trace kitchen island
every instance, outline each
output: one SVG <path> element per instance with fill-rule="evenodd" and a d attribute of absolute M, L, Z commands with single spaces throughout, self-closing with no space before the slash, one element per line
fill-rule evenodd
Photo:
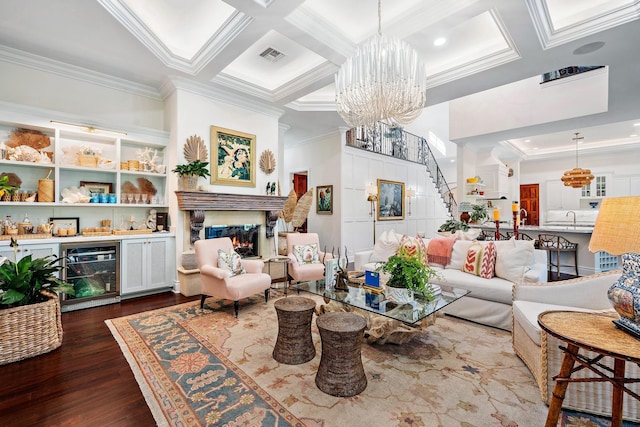
<path fill-rule="evenodd" d="M 561 236 L 578 245 L 577 249 L 578 269 L 579 276 L 584 276 L 600 272 L 618 268 L 616 265 L 621 265 L 620 260 L 606 253 L 591 253 L 588 248 L 589 243 L 593 229 L 593 225 L 569 225 L 549 225 L 533 226 L 527 225 L 519 227 L 518 232 L 529 235 L 533 240 L 537 240 L 539 234 L 548 234 Z M 572 266 L 573 262 L 572 255 L 564 252 L 561 256 L 561 273 L 571 274 L 575 274 L 575 270 Z M 495 224 L 492 220 L 480 225 L 470 224 L 470 228 L 481 228 L 482 230 L 495 232 Z M 513 227 L 512 223 L 500 221 L 500 231 L 503 235 L 508 231 L 513 231 Z"/>

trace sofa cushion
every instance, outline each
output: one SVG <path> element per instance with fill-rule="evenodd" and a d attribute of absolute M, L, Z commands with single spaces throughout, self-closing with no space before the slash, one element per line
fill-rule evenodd
<path fill-rule="evenodd" d="M 430 281 L 440 285 L 451 286 L 469 290 L 470 294 L 468 296 L 479 299 L 498 302 L 504 304 L 511 305 L 512 299 L 512 289 L 513 283 L 497 277 L 490 279 L 486 279 L 466 273 L 460 270 L 448 269 L 439 270 L 439 276 Z"/>
<path fill-rule="evenodd" d="M 466 259 L 467 252 L 469 248 L 474 242 L 469 240 L 456 240 L 453 246 L 450 263 L 445 267 L 448 268 L 461 270 L 463 266 Z"/>
<path fill-rule="evenodd" d="M 318 245 L 315 243 L 311 244 L 305 245 L 293 245 L 292 247 L 293 253 L 296 259 L 299 264 L 306 264 L 319 263 Z"/>
<path fill-rule="evenodd" d="M 557 305 L 551 304 L 519 300 L 513 302 L 512 306 L 514 322 L 517 322 L 531 339 L 539 346 L 541 346 L 541 329 L 537 321 L 539 315 L 545 311 L 556 310 L 562 310 L 588 312 L 593 311 L 592 310 L 576 307 Z"/>
<path fill-rule="evenodd" d="M 384 231 L 374 245 L 373 252 L 370 258 L 369 262 L 386 262 L 390 256 L 394 254 L 398 248 L 400 244 L 400 239 L 398 235 L 392 230 L 388 232 Z"/>
<path fill-rule="evenodd" d="M 471 228 L 467 231 L 457 230 L 454 232 L 438 232 L 439 235 L 443 237 L 455 237 L 459 240 L 464 240 L 473 241 L 478 237 L 482 230 L 479 228 Z"/>
<path fill-rule="evenodd" d="M 242 264 L 242 258 L 236 251 L 232 249 L 228 252 L 227 252 L 222 249 L 218 249 L 218 258 L 217 262 L 219 268 L 230 272 L 232 277 L 241 274 L 247 273 Z"/>
<path fill-rule="evenodd" d="M 495 246 L 493 242 L 488 242 L 487 244 L 483 245 L 478 242 L 476 242 L 471 245 L 467 251 L 466 259 L 462 268 L 462 271 L 468 273 L 487 279 L 491 279 L 494 275 L 496 252 Z"/>
<path fill-rule="evenodd" d="M 401 239 L 400 244 L 398 250 L 402 248 L 405 254 L 410 255 L 418 254 L 418 256 L 422 261 L 423 263 L 428 264 L 427 259 L 427 248 L 422 238 L 418 237 L 413 238 L 404 234 Z"/>
<path fill-rule="evenodd" d="M 494 242 L 496 246 L 497 252 L 495 271 L 496 276 L 510 281 L 514 283 L 522 283 L 526 272 L 532 268 L 534 249 L 534 241 L 529 241 L 517 240 L 513 238 L 507 241 L 498 241 Z"/>

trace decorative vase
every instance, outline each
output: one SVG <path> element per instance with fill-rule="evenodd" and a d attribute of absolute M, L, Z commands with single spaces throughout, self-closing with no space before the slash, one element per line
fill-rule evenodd
<path fill-rule="evenodd" d="M 467 212 L 463 212 L 460 216 L 460 220 L 468 224 L 470 220 L 471 217 L 469 213 Z"/>
<path fill-rule="evenodd" d="M 608 289 L 608 297 L 613 307 L 620 316 L 620 319 L 613 321 L 618 327 L 635 336 L 640 338 L 640 254 L 632 253 L 626 253 L 622 255 L 622 276 Z"/>
<path fill-rule="evenodd" d="M 414 294 L 412 290 L 405 288 L 399 288 L 395 287 L 387 286 L 387 290 L 386 295 L 389 299 L 394 301 L 399 304 L 408 304 L 414 301 Z"/>

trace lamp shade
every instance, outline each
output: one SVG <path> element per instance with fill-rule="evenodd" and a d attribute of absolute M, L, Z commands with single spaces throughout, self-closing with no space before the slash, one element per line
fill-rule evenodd
<path fill-rule="evenodd" d="M 640 253 L 640 196 L 628 196 L 630 197 L 607 198 L 602 201 L 599 212 L 589 245 L 589 251 L 594 252 L 602 250 L 614 255 L 620 255 L 626 253 Z"/>

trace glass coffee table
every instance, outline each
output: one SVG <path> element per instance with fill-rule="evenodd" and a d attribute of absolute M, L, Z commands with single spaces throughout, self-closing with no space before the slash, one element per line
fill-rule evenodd
<path fill-rule="evenodd" d="M 390 300 L 385 300 L 382 293 L 378 301 L 362 287 L 349 286 L 349 291 L 334 289 L 327 289 L 323 280 L 317 281 L 301 282 L 291 287 L 299 292 L 306 292 L 323 297 L 326 304 L 319 307 L 318 311 L 321 313 L 333 311 L 352 311 L 362 315 L 367 319 L 367 342 L 375 342 L 382 343 L 389 342 L 400 344 L 408 341 L 417 333 L 422 332 L 424 327 L 435 323 L 435 314 L 444 307 L 467 295 L 469 291 L 464 289 L 441 285 L 440 291 L 432 302 L 418 297 L 413 302 L 406 304 L 397 304 Z"/>

